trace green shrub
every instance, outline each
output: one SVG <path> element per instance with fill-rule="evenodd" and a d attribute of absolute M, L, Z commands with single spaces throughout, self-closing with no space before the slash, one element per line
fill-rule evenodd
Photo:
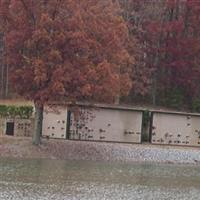
<path fill-rule="evenodd" d="M 192 104 L 192 111 L 195 112 L 200 112 L 200 99 L 197 99 L 193 101 Z"/>
<path fill-rule="evenodd" d="M 5 117 L 9 115 L 8 114 L 7 106 L 3 105 L 0 105 L 0 115 L 1 117 Z"/>
<path fill-rule="evenodd" d="M 179 89 L 177 88 L 175 88 L 167 92 L 166 99 L 166 106 L 177 109 L 181 109 L 182 105 L 183 107 L 184 101 L 184 96 L 183 92 Z"/>
<path fill-rule="evenodd" d="M 145 128 L 148 124 L 151 117 L 151 115 L 149 111 L 150 110 L 145 110 L 143 113 L 143 126 L 145 126 Z"/>
<path fill-rule="evenodd" d="M 31 106 L 14 106 L 0 105 L 0 116 L 3 117 L 9 117 L 13 118 L 17 117 L 21 118 L 25 118 L 27 119 L 31 117 L 33 113 L 33 107 Z"/>

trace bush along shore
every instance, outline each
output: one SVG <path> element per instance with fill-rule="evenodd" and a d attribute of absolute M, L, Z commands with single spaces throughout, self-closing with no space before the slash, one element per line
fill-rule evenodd
<path fill-rule="evenodd" d="M 58 140 L 50 139 L 52 140 L 43 139 L 42 144 L 37 147 L 33 146 L 32 143 L 31 138 L 21 138 L 4 136 L 0 138 L 0 158 L 34 158 L 51 159 L 74 160 L 87 160 L 96 161 L 119 162 L 138 162 L 157 163 L 180 164 L 193 164 L 200 165 L 200 149 L 198 148 L 171 146 L 164 146 L 145 144 L 133 144 L 111 143 L 96 142 L 76 141 Z"/>

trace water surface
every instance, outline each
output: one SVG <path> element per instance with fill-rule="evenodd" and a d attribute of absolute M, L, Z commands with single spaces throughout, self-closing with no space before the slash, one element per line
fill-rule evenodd
<path fill-rule="evenodd" d="M 69 161 L 47 160 L 30 160 L 8 159 L 0 159 L 0 200 L 84 200 L 156 200 L 175 200 L 179 199 L 184 200 L 196 200 L 200 199 L 200 167 L 198 166 L 169 165 L 147 164 L 127 164 L 81 161 Z"/>

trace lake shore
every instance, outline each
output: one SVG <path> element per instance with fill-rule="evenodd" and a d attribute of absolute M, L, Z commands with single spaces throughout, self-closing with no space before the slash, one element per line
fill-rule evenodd
<path fill-rule="evenodd" d="M 31 138 L 21 138 L 17 137 L 1 136 L 0 139 L 0 158 L 28 158 L 35 159 L 39 158 L 46 159 L 73 160 L 88 160 L 95 161 L 118 162 L 138 162 L 157 163 L 180 164 L 191 164 L 200 165 L 200 149 L 198 148 L 187 147 L 171 146 L 166 146 L 146 144 L 130 144 L 114 143 L 96 142 L 74 141 L 50 139 L 42 139 L 42 144 L 37 147 L 32 145 Z"/>

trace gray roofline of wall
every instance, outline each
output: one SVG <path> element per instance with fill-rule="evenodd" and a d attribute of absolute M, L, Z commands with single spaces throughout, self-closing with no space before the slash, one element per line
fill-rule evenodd
<path fill-rule="evenodd" d="M 167 114 L 180 115 L 195 116 L 200 116 L 200 113 L 196 113 L 186 112 L 170 111 L 160 110 L 151 110 L 152 113 L 154 113 Z"/>
<path fill-rule="evenodd" d="M 66 102 L 62 103 L 61 103 L 54 102 L 50 103 L 50 105 L 65 106 L 80 106 L 84 107 L 99 108 L 108 109 L 117 110 L 121 110 L 134 111 L 143 112 L 148 109 L 146 109 L 137 107 L 137 108 L 132 106 L 122 105 L 105 104 L 99 103 L 87 103 L 79 102 L 75 103 L 75 104 L 70 102 Z"/>
<path fill-rule="evenodd" d="M 83 106 L 88 107 L 109 109 L 116 110 L 123 110 L 132 111 L 136 111 L 140 112 L 149 111 L 153 113 L 173 114 L 178 115 L 185 115 L 196 116 L 200 116 L 200 113 L 183 112 L 175 111 L 161 110 L 148 108 L 140 107 L 135 107 L 128 105 L 116 105 L 112 104 L 94 103 L 88 103 L 78 102 L 74 104 L 71 102 L 64 102 L 60 103 L 56 102 L 52 102 L 50 105 L 67 106 Z"/>

